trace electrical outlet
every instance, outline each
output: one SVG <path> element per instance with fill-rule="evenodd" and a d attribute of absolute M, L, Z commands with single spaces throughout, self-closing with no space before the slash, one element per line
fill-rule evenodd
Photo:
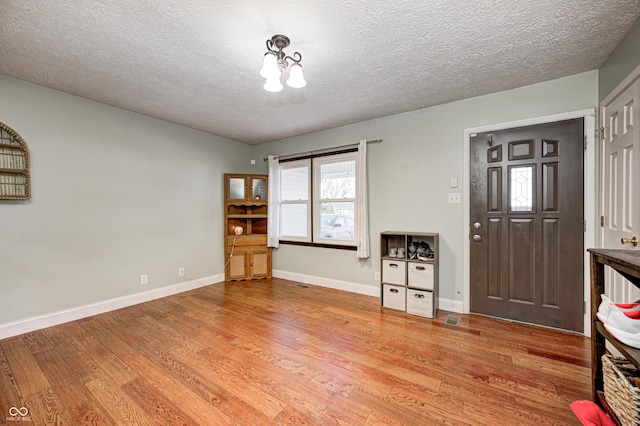
<path fill-rule="evenodd" d="M 143 285 L 149 284 L 148 283 L 148 275 L 146 274 L 144 274 L 140 276 L 140 284 Z"/>
<path fill-rule="evenodd" d="M 380 276 L 380 272 L 376 271 L 375 273 L 374 271 L 374 280 L 379 282 L 381 278 Z"/>
<path fill-rule="evenodd" d="M 178 270 L 178 276 L 180 277 L 184 277 L 185 275 L 185 269 L 184 267 L 180 267 Z"/>

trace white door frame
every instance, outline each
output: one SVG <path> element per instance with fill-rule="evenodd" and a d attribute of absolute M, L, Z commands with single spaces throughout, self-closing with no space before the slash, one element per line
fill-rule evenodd
<path fill-rule="evenodd" d="M 603 100 L 600 104 L 600 127 L 608 127 L 607 119 L 605 115 L 605 108 L 609 106 L 613 101 L 638 80 L 640 79 L 640 64 L 612 90 Z M 606 208 L 604 195 L 605 187 L 605 176 L 604 174 L 605 160 L 604 156 L 605 152 L 604 141 L 599 138 L 598 145 L 600 157 L 599 168 L 600 183 L 599 188 L 600 191 L 598 204 L 600 208 L 600 214 L 605 215 Z M 636 299 L 632 295 L 637 295 L 637 291 L 636 287 L 622 279 L 622 283 L 627 282 L 623 286 L 628 292 L 627 296 L 631 296 L 628 300 Z M 598 247 L 605 247 L 605 237 L 606 227 L 601 226 L 598 233 L 599 241 Z M 611 349 L 609 345 L 607 343 L 607 349 Z M 610 287 L 607 291 L 613 291 Z M 615 247 L 619 249 L 624 247 Z M 608 275 L 605 279 L 609 279 Z M 610 292 L 609 296 L 613 296 Z"/>
<path fill-rule="evenodd" d="M 465 129 L 463 133 L 463 222 L 462 226 L 463 232 L 463 313 L 470 313 L 470 307 L 470 205 L 470 139 L 472 134 L 488 132 L 579 118 L 584 118 L 584 126 L 586 138 L 586 147 L 584 161 L 584 214 L 586 222 L 586 230 L 584 236 L 584 297 L 586 305 L 586 312 L 584 316 L 584 334 L 589 337 L 591 328 L 590 305 L 590 267 L 589 258 L 586 248 L 596 247 L 597 224 L 596 171 L 596 119 L 595 108 L 577 111 L 557 114 L 515 121 Z"/>
<path fill-rule="evenodd" d="M 619 95 L 630 86 L 637 80 L 640 79 L 640 65 L 634 69 L 624 80 L 620 82 L 612 92 L 608 94 L 600 104 L 600 111 L 602 112 L 604 107 L 609 104 Z"/>

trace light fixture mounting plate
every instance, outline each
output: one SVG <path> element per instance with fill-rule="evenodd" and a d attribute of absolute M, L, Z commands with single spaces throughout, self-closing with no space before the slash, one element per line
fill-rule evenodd
<path fill-rule="evenodd" d="M 274 46 L 280 50 L 281 50 L 287 47 L 290 43 L 290 39 L 286 36 L 278 34 L 276 35 L 275 35 L 271 38 L 271 42 Z"/>

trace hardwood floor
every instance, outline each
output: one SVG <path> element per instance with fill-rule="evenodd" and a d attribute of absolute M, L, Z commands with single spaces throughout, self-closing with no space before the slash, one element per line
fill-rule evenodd
<path fill-rule="evenodd" d="M 444 324 L 445 312 L 433 320 L 381 309 L 376 298 L 275 279 L 215 285 L 0 341 L 0 424 L 35 424 L 69 424 L 292 425 L 580 425 L 568 406 L 571 401 L 590 398 L 589 339 L 576 335 L 465 314 L 459 327 Z M 27 407 L 31 422 L 12 422 L 8 413 L 11 407 Z"/>

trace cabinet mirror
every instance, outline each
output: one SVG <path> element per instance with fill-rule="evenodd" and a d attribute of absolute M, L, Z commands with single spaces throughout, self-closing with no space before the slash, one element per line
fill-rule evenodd
<path fill-rule="evenodd" d="M 236 200 L 245 200 L 245 178 L 230 178 L 229 183 L 229 199 Z"/>
<path fill-rule="evenodd" d="M 267 196 L 267 183 L 265 179 L 257 178 L 252 178 L 252 194 L 254 199 L 262 200 L 266 200 Z"/>

